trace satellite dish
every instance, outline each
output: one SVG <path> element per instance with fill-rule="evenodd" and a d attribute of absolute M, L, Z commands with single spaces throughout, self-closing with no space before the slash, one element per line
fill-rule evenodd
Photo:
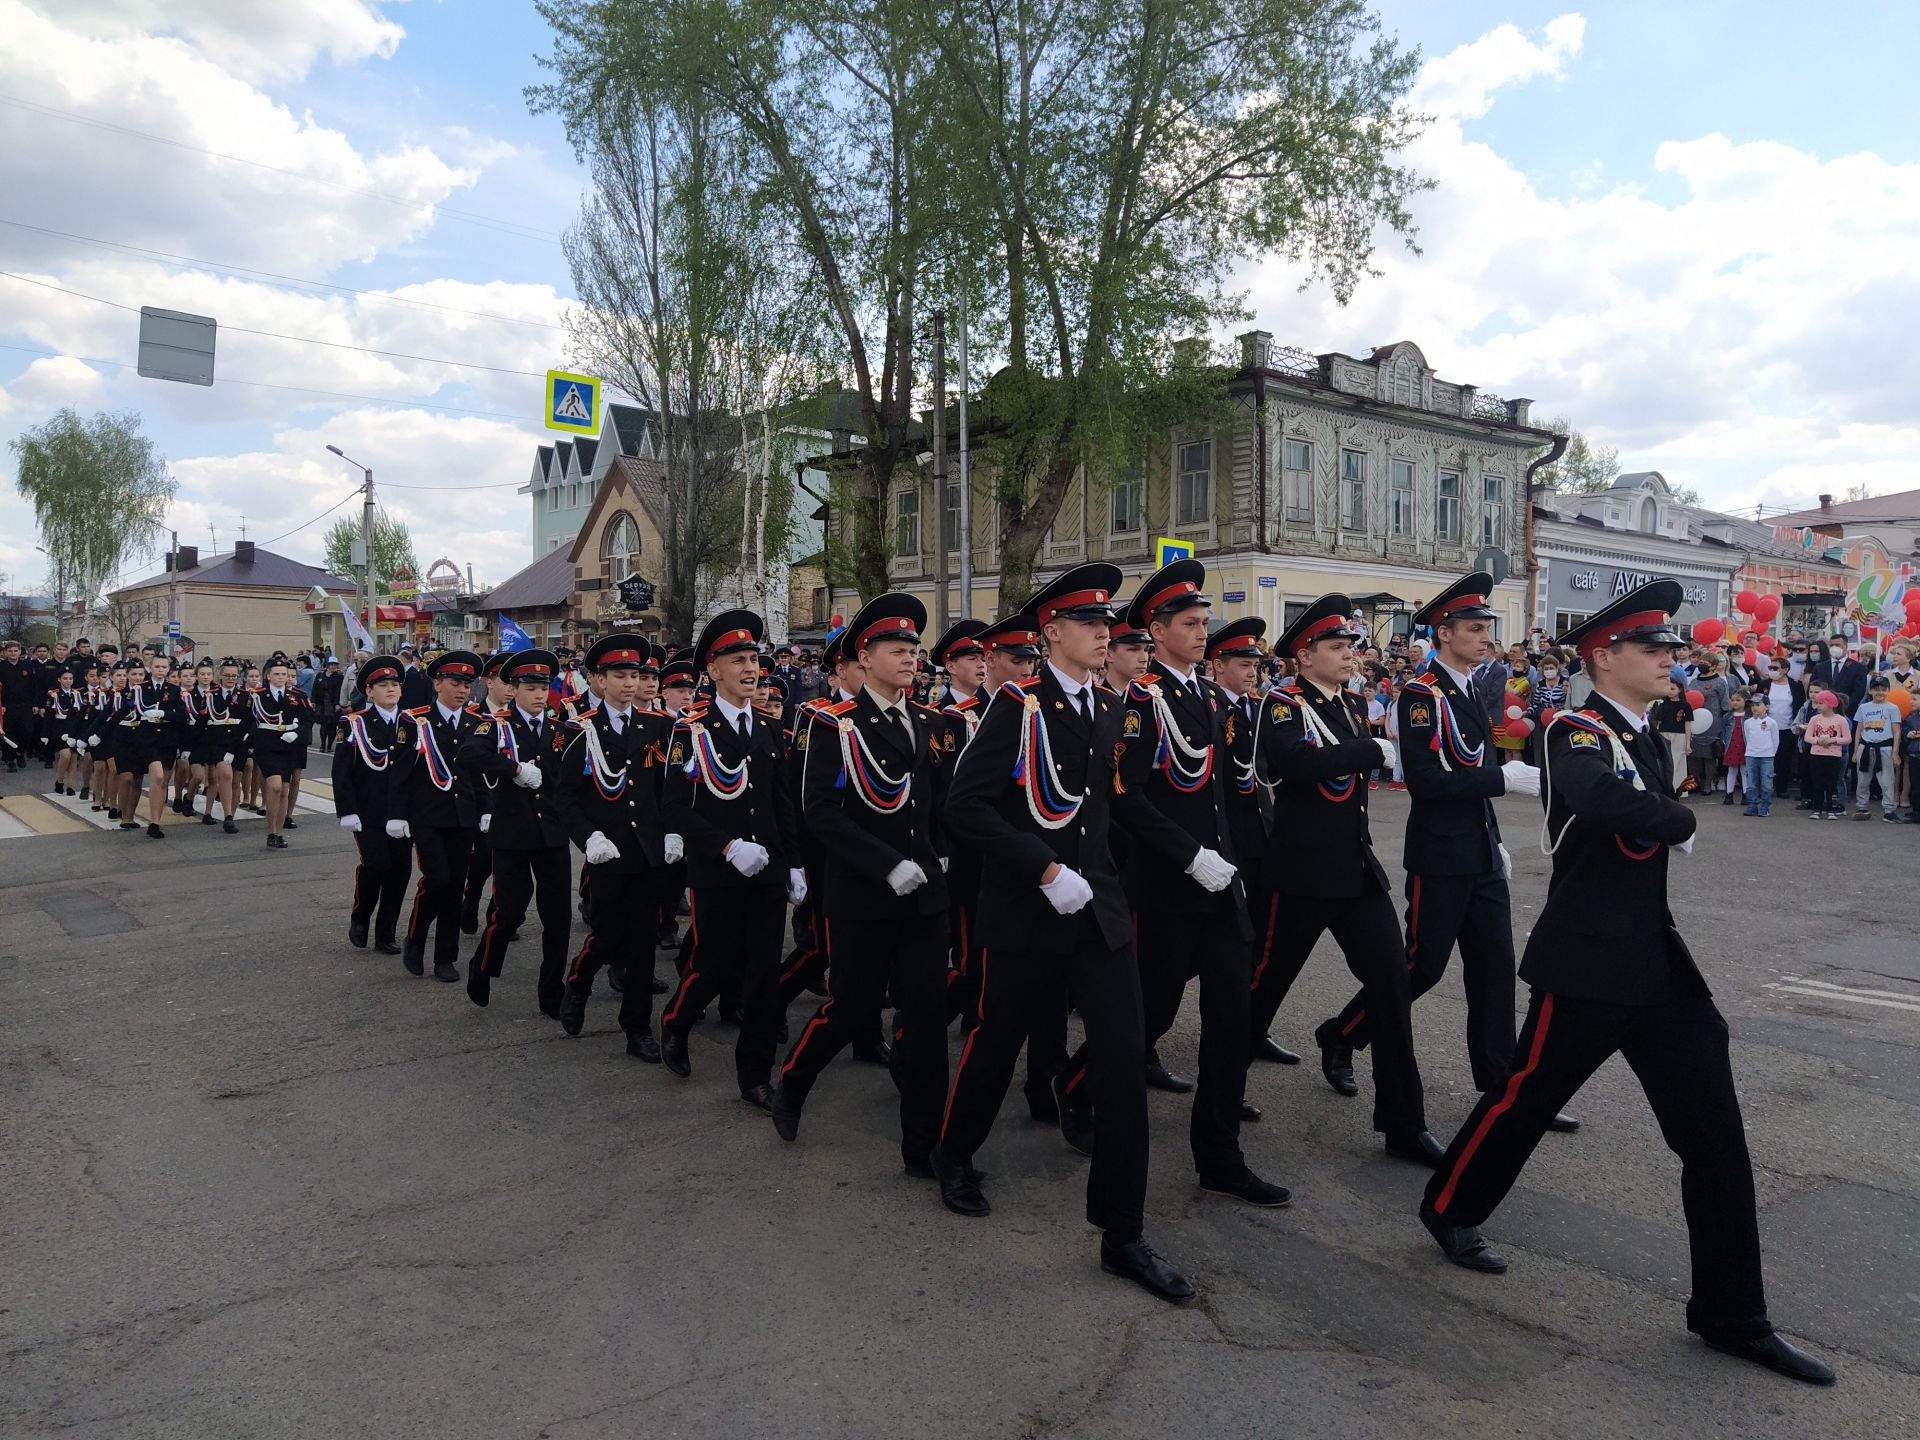
<path fill-rule="evenodd" d="M 1490 546 L 1482 549 L 1475 558 L 1474 569 L 1491 574 L 1495 585 L 1499 585 L 1507 579 L 1509 572 L 1509 562 L 1507 554 L 1499 548 Z"/>

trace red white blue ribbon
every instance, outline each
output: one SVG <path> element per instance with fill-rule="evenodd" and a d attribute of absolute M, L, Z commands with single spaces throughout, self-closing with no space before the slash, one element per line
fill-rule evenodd
<path fill-rule="evenodd" d="M 367 731 L 365 715 L 355 711 L 346 717 L 349 741 L 360 755 L 362 761 L 371 771 L 382 772 L 388 768 L 391 758 L 387 747 L 374 745 Z"/>
<path fill-rule="evenodd" d="M 1012 776 L 1022 788 L 1029 811 L 1036 824 L 1047 830 L 1061 829 L 1074 820 L 1085 798 L 1084 792 L 1077 794 L 1065 790 L 1057 780 L 1048 734 L 1037 698 L 1009 681 L 1000 692 L 1023 707 L 1021 737 Z"/>
<path fill-rule="evenodd" d="M 436 733 L 430 717 L 419 717 L 418 724 L 417 750 L 426 764 L 430 780 L 439 791 L 446 792 L 452 788 L 454 781 L 453 771 L 440 749 Z"/>
<path fill-rule="evenodd" d="M 699 722 L 682 722 L 689 730 L 692 742 L 693 758 L 687 763 L 687 773 L 723 800 L 735 800 L 745 793 L 748 785 L 749 763 L 745 756 L 736 767 L 728 767 L 718 754 L 711 735 Z"/>
<path fill-rule="evenodd" d="M 840 787 L 851 787 L 869 808 L 880 814 L 894 814 L 907 803 L 911 793 L 912 771 L 897 779 L 886 772 L 850 718 L 842 717 L 836 721 L 842 764 Z"/>

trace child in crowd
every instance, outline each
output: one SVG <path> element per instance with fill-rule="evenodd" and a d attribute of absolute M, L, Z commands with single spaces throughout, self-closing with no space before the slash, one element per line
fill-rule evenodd
<path fill-rule="evenodd" d="M 1871 787 L 1877 777 L 1882 791 L 1883 819 L 1896 822 L 1898 813 L 1897 792 L 1894 777 L 1893 757 L 1902 719 L 1900 711 L 1889 701 L 1890 683 L 1887 674 L 1881 673 L 1870 677 L 1867 698 L 1857 709 L 1852 717 L 1853 737 L 1856 748 L 1856 821 L 1870 818 Z"/>
<path fill-rule="evenodd" d="M 1756 692 L 1748 694 L 1745 715 L 1742 721 L 1742 736 L 1745 758 L 1745 815 L 1763 817 L 1769 816 L 1773 793 L 1775 758 L 1778 752 L 1779 736 L 1776 723 L 1769 714 L 1766 697 Z"/>
<path fill-rule="evenodd" d="M 1394 747 L 1395 759 L 1388 790 L 1405 790 L 1404 767 L 1401 755 L 1401 739 L 1398 729 L 1397 707 L 1404 687 L 1404 680 L 1397 676 L 1391 682 L 1389 693 L 1385 703 L 1385 715 L 1383 723 L 1384 736 Z"/>
<path fill-rule="evenodd" d="M 1744 689 L 1735 689 L 1731 694 L 1722 734 L 1722 758 L 1725 794 L 1723 805 L 1736 804 L 1736 788 L 1745 794 L 1745 745 L 1743 725 L 1749 692 Z"/>
<path fill-rule="evenodd" d="M 1812 699 L 1815 712 L 1805 725 L 1802 742 L 1808 761 L 1813 800 L 1812 819 L 1839 820 L 1844 803 L 1840 785 L 1843 752 L 1851 742 L 1851 729 L 1846 718 L 1838 714 L 1839 700 L 1834 691 L 1822 689 Z"/>

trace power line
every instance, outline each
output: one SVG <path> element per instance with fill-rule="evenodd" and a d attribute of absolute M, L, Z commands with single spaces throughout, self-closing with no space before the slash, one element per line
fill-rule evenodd
<path fill-rule="evenodd" d="M 350 500 L 361 494 L 361 490 L 357 487 L 326 510 L 299 525 L 268 540 L 256 542 L 262 546 L 270 545 L 293 535 L 333 513 Z"/>
<path fill-rule="evenodd" d="M 202 258 L 165 252 L 41 226 L 0 216 L 0 224 L 40 234 L 149 257 L 259 278 L 318 288 L 353 296 L 367 303 L 401 305 L 555 331 L 563 331 L 564 327 L 556 324 L 451 306 L 404 297 L 379 294 L 333 283 L 260 270 Z"/>
<path fill-rule="evenodd" d="M 545 372 L 533 372 L 466 361 L 391 351 L 310 337 L 302 337 L 222 323 L 220 328 L 229 332 L 345 350 L 376 356 L 530 378 L 545 379 Z M 0 276 L 137 314 L 140 308 L 12 272 L 0 271 Z"/>
<path fill-rule="evenodd" d="M 427 208 L 435 213 L 462 220 L 522 238 L 560 244 L 560 236 L 514 222 L 335 181 L 195 145 L 183 141 L 89 117 L 0 92 L 0 102 L 37 114 L 139 139 L 286 176 L 347 193 L 359 194 L 411 209 Z"/>

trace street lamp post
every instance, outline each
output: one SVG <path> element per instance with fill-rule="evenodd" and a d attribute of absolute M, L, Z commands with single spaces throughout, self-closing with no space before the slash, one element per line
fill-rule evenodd
<path fill-rule="evenodd" d="M 362 623 L 371 637 L 376 628 L 371 622 L 372 604 L 373 531 L 375 503 L 373 473 L 370 467 L 363 466 L 349 457 L 336 445 L 328 444 L 325 449 L 363 471 L 363 501 L 361 527 L 361 537 L 364 560 L 360 576 L 358 594 L 358 610 Z"/>

